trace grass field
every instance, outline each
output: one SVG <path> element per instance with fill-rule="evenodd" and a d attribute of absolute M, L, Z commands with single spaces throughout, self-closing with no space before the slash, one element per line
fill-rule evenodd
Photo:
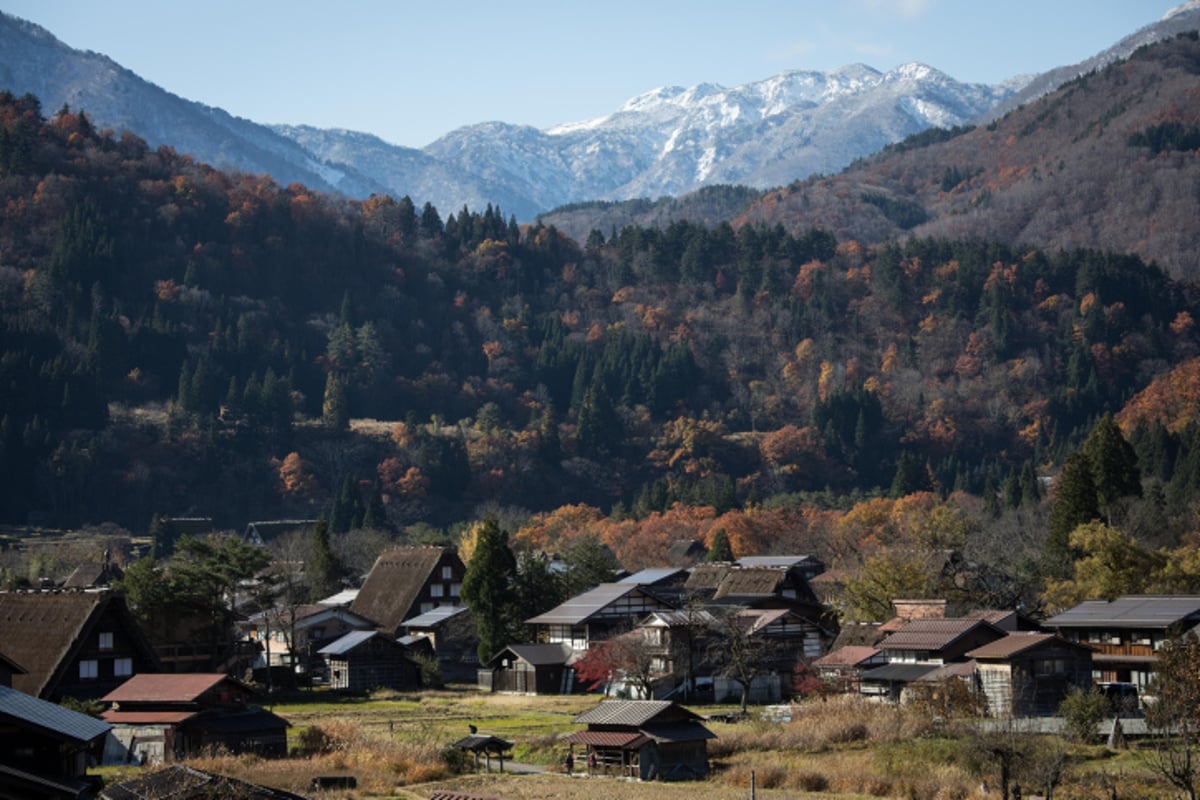
<path fill-rule="evenodd" d="M 718 738 L 708 743 L 712 774 L 704 781 L 674 784 L 643 783 L 612 778 L 569 777 L 555 772 L 566 750 L 559 737 L 578 728 L 572 718 L 599 702 L 598 696 L 534 697 L 485 694 L 469 688 L 415 694 L 380 693 L 366 698 L 341 698 L 323 691 L 271 706 L 293 725 L 288 735 L 292 757 L 276 760 L 216 755 L 188 762 L 192 766 L 317 798 L 429 798 L 437 789 L 515 800 L 569 800 L 709 800 L 749 797 L 752 774 L 758 799 L 891 797 L 959 800 L 1000 796 L 981 794 L 981 781 L 991 773 L 972 759 L 969 726 L 935 725 L 930 714 L 843 698 L 804 704 L 789 724 L 750 720 L 708 723 Z M 1065 747 L 1057 738 L 1046 741 L 1047 747 L 1064 748 L 1063 778 L 1054 796 L 1063 800 L 1169 797 L 1171 793 L 1154 778 L 1137 752 L 1111 753 L 1100 745 Z M 460 774 L 449 765 L 447 747 L 470 732 L 468 726 L 514 741 L 513 759 L 519 764 L 551 770 L 544 774 Z M 313 776 L 354 775 L 358 788 L 321 794 L 310 790 Z M 729 713 L 729 707 L 690 706 L 699 713 Z M 109 772 L 104 777 L 116 781 L 126 773 Z"/>

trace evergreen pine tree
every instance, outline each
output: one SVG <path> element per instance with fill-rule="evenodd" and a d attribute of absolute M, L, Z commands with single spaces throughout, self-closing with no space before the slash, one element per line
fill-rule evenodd
<path fill-rule="evenodd" d="M 710 563 L 727 562 L 732 562 L 736 560 L 725 528 L 720 528 L 714 533 L 705 561 Z"/>
<path fill-rule="evenodd" d="M 1077 526 L 1101 518 L 1097 495 L 1090 462 L 1082 452 L 1077 452 L 1068 457 L 1055 481 L 1054 494 L 1045 549 L 1048 574 L 1058 577 L 1065 577 L 1070 574 L 1073 561 L 1073 557 L 1069 543 L 1070 534 Z"/>
<path fill-rule="evenodd" d="M 497 652 L 510 643 L 512 616 L 510 612 L 516 571 L 516 559 L 508 543 L 509 533 L 500 527 L 495 517 L 489 516 L 480 526 L 474 551 L 469 562 L 462 586 L 462 597 L 475 617 L 479 642 L 477 654 L 481 664 L 486 663 Z"/>
<path fill-rule="evenodd" d="M 310 589 L 310 598 L 314 602 L 332 593 L 336 588 L 342 572 L 342 568 L 331 546 L 329 526 L 323 514 L 318 519 L 312 531 L 311 552 L 306 569 L 306 573 Z"/>

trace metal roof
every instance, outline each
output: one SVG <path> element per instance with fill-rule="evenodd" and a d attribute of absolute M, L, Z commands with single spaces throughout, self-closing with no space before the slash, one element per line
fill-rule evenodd
<path fill-rule="evenodd" d="M 651 585 L 677 576 L 686 573 L 684 569 L 672 567 L 664 567 L 660 568 L 647 568 L 619 580 L 618 584 Z"/>
<path fill-rule="evenodd" d="M 102 714 L 103 720 L 115 725 L 177 725 L 202 713 L 196 710 L 188 711 L 114 711 L 110 710 Z"/>
<path fill-rule="evenodd" d="M 806 565 L 814 566 L 819 565 L 820 561 L 809 555 L 781 555 L 777 556 L 746 556 L 737 559 L 737 563 L 744 567 L 790 568 L 795 566 Z"/>
<path fill-rule="evenodd" d="M 957 618 L 944 619 L 934 618 L 912 620 L 879 643 L 879 648 L 885 650 L 909 650 L 932 651 L 944 649 L 960 638 L 978 627 L 985 627 L 1000 632 L 991 624 L 979 619 Z"/>
<path fill-rule="evenodd" d="M 698 715 L 670 701 L 644 700 L 605 700 L 595 707 L 576 717 L 574 722 L 583 724 L 639 726 L 643 726 L 670 709 L 676 709 L 681 712 L 680 719 L 699 719 Z"/>
<path fill-rule="evenodd" d="M 1112 601 L 1100 600 L 1089 600 L 1045 621 L 1044 625 L 1048 627 L 1113 628 L 1121 629 L 1138 628 L 1164 629 L 1181 622 L 1194 621 L 1200 617 L 1200 596 L 1190 595 L 1126 595 Z"/>
<path fill-rule="evenodd" d="M 411 618 L 401 623 L 401 627 L 432 627 L 448 619 L 468 611 L 468 607 L 463 605 L 440 606 Z"/>
<path fill-rule="evenodd" d="M 585 744 L 597 747 L 606 747 L 626 749 L 637 749 L 652 740 L 639 731 L 579 731 L 566 736 L 563 741 L 575 744 Z"/>
<path fill-rule="evenodd" d="M 935 670 L 940 669 L 940 665 L 901 663 L 894 663 L 872 669 L 862 673 L 861 680 L 867 682 L 909 682 L 914 681 Z"/>
<path fill-rule="evenodd" d="M 1055 634 L 1049 633 L 1014 632 L 1003 638 L 969 651 L 967 655 L 971 658 L 986 659 L 1006 659 L 1047 643 L 1053 643 L 1063 646 L 1074 647 L 1082 649 L 1091 649 L 1071 643 Z"/>
<path fill-rule="evenodd" d="M 526 620 L 526 624 L 579 624 L 596 615 L 615 602 L 632 593 L 641 591 L 640 587 L 634 584 L 604 583 L 588 591 L 569 599 L 559 606 L 544 613 Z"/>
<path fill-rule="evenodd" d="M 221 683 L 229 683 L 249 691 L 248 687 L 221 673 L 163 674 L 142 673 L 132 676 L 100 700 L 104 702 L 117 703 L 155 702 L 160 703 L 177 703 L 192 702 Z"/>
<path fill-rule="evenodd" d="M 874 647 L 850 645 L 831 652 L 813 662 L 817 666 L 855 666 L 880 655 L 881 651 Z"/>
<path fill-rule="evenodd" d="M 82 744 L 86 744 L 107 733 L 112 727 L 107 723 L 7 687 L 0 686 L 0 718 L 10 718 L 50 733 Z"/>
<path fill-rule="evenodd" d="M 499 652 L 488 662 L 489 666 L 498 663 L 506 652 L 525 662 L 535 666 L 565 665 L 572 653 L 571 647 L 564 643 L 549 643 L 547 644 L 517 644 L 509 645 Z"/>
<path fill-rule="evenodd" d="M 381 635 L 379 631 L 351 631 L 319 650 L 318 653 L 324 655 L 343 655 L 368 640 L 376 636 Z"/>

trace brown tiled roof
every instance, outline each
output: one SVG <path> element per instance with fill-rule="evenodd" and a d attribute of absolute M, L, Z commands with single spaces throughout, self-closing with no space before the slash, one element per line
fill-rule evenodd
<path fill-rule="evenodd" d="M 223 674 L 213 673 L 171 674 L 150 674 L 144 673 L 133 676 L 100 700 L 104 702 L 121 703 L 139 702 L 150 703 L 184 703 L 193 702 L 220 683 L 227 682 L 243 688 L 248 688 Z"/>
<path fill-rule="evenodd" d="M 812 663 L 818 666 L 855 666 L 879 654 L 881 651 L 874 647 L 866 646 L 847 646 L 831 652 Z"/>
<path fill-rule="evenodd" d="M 422 589 L 448 549 L 439 547 L 398 547 L 387 550 L 378 557 L 360 591 L 350 607 L 351 611 L 373 621 L 388 632 L 397 632 L 404 621 L 413 615 L 413 608 Z"/>
<path fill-rule="evenodd" d="M 577 716 L 573 722 L 585 724 L 634 726 L 638 727 L 650 723 L 660 716 L 665 718 L 659 722 L 694 720 L 701 719 L 698 715 L 670 701 L 644 700 L 605 700 L 595 707 Z"/>
<path fill-rule="evenodd" d="M 983 659 L 1006 659 L 1031 649 L 1053 641 L 1058 645 L 1077 647 L 1083 649 L 1091 649 L 1071 642 L 1051 633 L 1012 632 L 1003 638 L 974 649 L 967 654 L 970 658 Z"/>
<path fill-rule="evenodd" d="M 591 746 L 635 749 L 652 740 L 639 731 L 579 731 L 571 734 L 563 740 L 569 743 L 593 745 Z"/>
<path fill-rule="evenodd" d="M 0 640 L 6 656 L 25 669 L 26 675 L 14 675 L 13 688 L 38 697 L 57 684 L 68 657 L 81 645 L 81 639 L 89 633 L 111 604 L 116 604 L 118 614 L 126 618 L 135 635 L 140 635 L 122 599 L 109 591 L 56 591 L 52 592 L 0 592 Z M 155 656 L 147 650 L 147 658 L 152 660 Z"/>
<path fill-rule="evenodd" d="M 879 644 L 880 649 L 889 650 L 941 650 L 979 626 L 991 626 L 983 620 L 959 618 L 942 619 L 934 618 L 912 620 Z"/>
<path fill-rule="evenodd" d="M 104 721 L 114 725 L 122 724 L 129 725 L 177 725 L 202 713 L 196 710 L 188 711 L 110 711 L 102 712 L 101 717 Z"/>

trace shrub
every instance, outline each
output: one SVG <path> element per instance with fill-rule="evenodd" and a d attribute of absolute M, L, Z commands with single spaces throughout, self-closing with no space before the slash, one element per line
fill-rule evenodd
<path fill-rule="evenodd" d="M 1058 713 L 1064 720 L 1064 732 L 1070 739 L 1085 743 L 1094 741 L 1097 735 L 1097 727 L 1107 716 L 1109 712 L 1108 700 L 1101 691 L 1093 687 L 1086 691 L 1073 687 L 1059 707 Z"/>

